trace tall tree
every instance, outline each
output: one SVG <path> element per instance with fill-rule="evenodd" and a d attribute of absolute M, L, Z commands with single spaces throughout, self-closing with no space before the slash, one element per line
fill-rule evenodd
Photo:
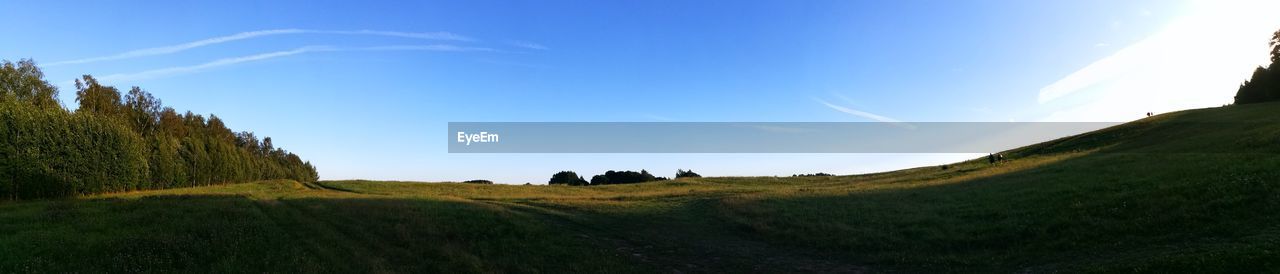
<path fill-rule="evenodd" d="M 151 135 L 156 129 L 160 119 L 160 114 L 162 107 L 161 101 L 155 98 L 149 93 L 134 85 L 125 96 L 125 103 L 128 117 L 133 129 L 145 135 Z"/>
<path fill-rule="evenodd" d="M 75 80 L 76 94 L 76 99 L 79 104 L 77 112 L 81 111 L 109 116 L 115 116 L 121 112 L 121 99 L 119 91 L 115 88 L 110 86 L 102 86 L 96 79 L 89 75 L 85 75 L 80 79 Z"/>
<path fill-rule="evenodd" d="M 1272 36 L 1269 45 L 1271 47 L 1270 56 L 1271 65 L 1264 67 L 1260 66 L 1256 68 L 1250 79 L 1241 84 L 1234 99 L 1236 104 L 1245 104 L 1280 100 L 1280 30 L 1277 30 Z"/>
<path fill-rule="evenodd" d="M 1270 57 L 1271 55 L 1271 61 L 1273 65 L 1279 63 L 1280 63 L 1280 30 L 1277 30 L 1273 35 L 1271 40 L 1269 44 L 1271 47 Z"/>
<path fill-rule="evenodd" d="M 57 89 L 44 80 L 42 72 L 31 59 L 22 59 L 15 64 L 7 60 L 0 62 L 0 103 L 8 101 L 24 102 L 42 108 L 60 108 L 61 106 L 57 98 L 58 93 Z"/>

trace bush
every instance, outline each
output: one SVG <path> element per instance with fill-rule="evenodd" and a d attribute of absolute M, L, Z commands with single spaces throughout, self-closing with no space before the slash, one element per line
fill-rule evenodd
<path fill-rule="evenodd" d="M 465 181 L 462 183 L 475 184 L 493 184 L 493 182 L 488 180 L 467 180 L 469 181 Z"/>

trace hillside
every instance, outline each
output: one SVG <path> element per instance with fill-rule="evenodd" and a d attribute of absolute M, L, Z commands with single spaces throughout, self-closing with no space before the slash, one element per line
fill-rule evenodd
<path fill-rule="evenodd" d="M 0 272 L 152 271 L 273 272 L 938 272 L 1256 272 L 1280 267 L 1280 125 L 1280 102 L 1167 113 L 1110 128 L 1004 152 L 1012 160 L 992 166 L 982 159 L 953 164 L 950 168 L 925 167 L 873 174 L 825 177 L 713 177 L 640 184 L 579 187 L 352 181 L 297 182 L 289 180 L 99 195 L 71 199 L 0 202 L 0 267 Z"/>

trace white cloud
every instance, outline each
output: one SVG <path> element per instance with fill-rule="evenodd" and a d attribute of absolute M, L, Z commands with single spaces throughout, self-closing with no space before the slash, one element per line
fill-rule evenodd
<path fill-rule="evenodd" d="M 134 50 L 112 55 L 79 59 L 49 63 L 44 65 L 48 67 L 55 66 L 127 59 L 176 53 L 200 47 L 254 38 L 268 36 L 295 34 L 324 34 L 347 35 L 365 35 L 397 37 L 418 39 L 464 41 L 475 41 L 471 38 L 447 32 L 408 32 L 365 30 L 348 31 L 334 30 L 277 29 L 243 32 L 230 35 L 204 39 L 181 44 Z"/>

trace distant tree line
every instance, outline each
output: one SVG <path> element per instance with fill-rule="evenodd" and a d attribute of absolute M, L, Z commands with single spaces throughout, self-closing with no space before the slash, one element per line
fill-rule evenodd
<path fill-rule="evenodd" d="M 675 178 L 698 178 L 702 177 L 702 176 L 696 173 L 691 170 L 686 170 L 678 169 L 678 170 L 675 175 Z"/>
<path fill-rule="evenodd" d="M 489 180 L 467 180 L 469 181 L 465 181 L 462 183 L 473 184 L 493 184 L 493 182 Z"/>
<path fill-rule="evenodd" d="M 1269 44 L 1271 48 L 1270 55 L 1270 59 L 1271 63 L 1265 67 L 1260 66 L 1256 68 L 1249 81 L 1244 82 L 1239 88 L 1235 100 L 1235 104 L 1245 104 L 1272 101 L 1280 100 L 1280 64 L 1280 45 L 1280 30 L 1277 30 L 1272 36 Z"/>
<path fill-rule="evenodd" d="M 206 117 L 189 112 L 182 114 L 135 86 L 123 94 L 114 87 L 102 85 L 92 76 L 86 75 L 75 81 L 77 108 L 74 112 L 64 108 L 57 99 L 58 91 L 44 79 L 43 73 L 30 59 L 15 62 L 0 61 L 0 197 L 7 199 L 58 197 L 109 192 L 195 186 L 269 179 L 318 180 L 318 174 L 313 166 L 296 155 L 276 146 L 270 137 L 260 139 L 251 132 L 233 132 L 216 115 Z"/>
<path fill-rule="evenodd" d="M 554 174 L 548 182 L 551 185 L 565 185 L 576 186 L 599 185 L 628 184 L 669 180 L 669 178 L 655 176 L 643 169 L 639 172 L 631 171 L 615 171 L 611 170 L 607 171 L 603 174 L 593 176 L 589 181 L 575 172 L 571 171 L 561 171 Z M 695 178 L 701 176 L 691 170 L 687 171 L 683 170 L 678 170 L 676 174 L 676 178 Z"/>
<path fill-rule="evenodd" d="M 793 177 L 819 177 L 836 176 L 832 174 L 819 172 L 820 173 L 806 174 L 795 174 L 791 176 Z"/>

